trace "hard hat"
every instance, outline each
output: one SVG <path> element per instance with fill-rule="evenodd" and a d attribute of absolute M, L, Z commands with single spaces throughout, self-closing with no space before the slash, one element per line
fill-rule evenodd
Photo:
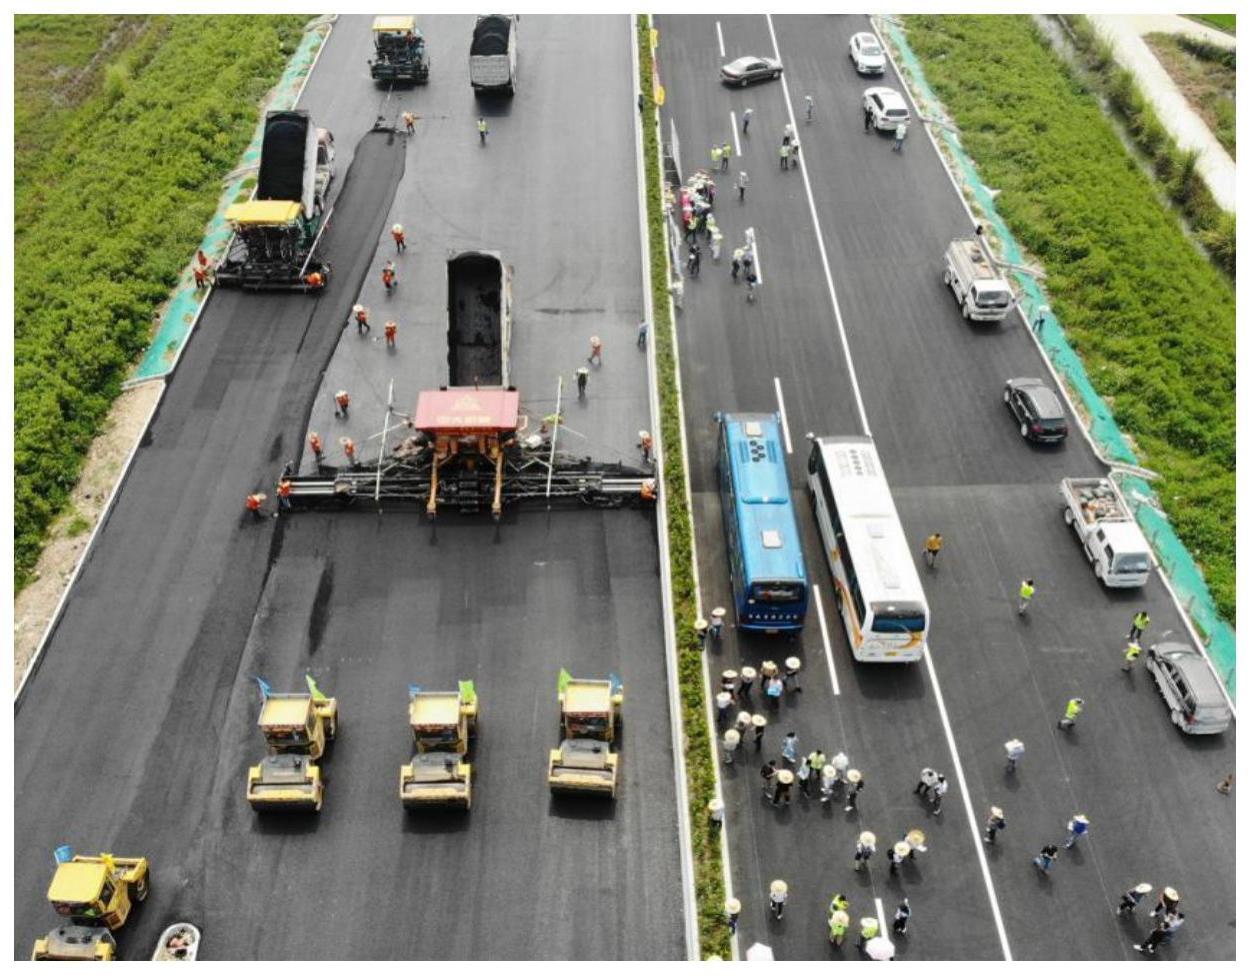
<path fill-rule="evenodd" d="M 732 701 L 732 695 L 727 691 L 721 691 L 716 695 L 716 699 L 718 706 L 728 706 Z"/>
<path fill-rule="evenodd" d="M 766 726 L 768 722 L 766 717 L 760 714 L 756 714 L 751 717 L 751 724 L 757 728 L 762 728 Z"/>
<path fill-rule="evenodd" d="M 776 774 L 778 781 L 784 784 L 789 785 L 793 783 L 794 779 L 794 773 L 787 769 L 781 769 Z"/>
<path fill-rule="evenodd" d="M 590 374 L 588 368 L 583 366 L 584 367 L 579 367 L 576 371 L 578 376 L 586 375 Z"/>
<path fill-rule="evenodd" d="M 402 232 L 403 228 L 401 224 L 397 223 L 393 225 L 392 230 L 394 232 Z"/>
<path fill-rule="evenodd" d="M 1140 894 L 1146 894 L 1152 891 L 1152 886 L 1147 883 L 1141 883 L 1135 886 L 1134 891 Z"/>
<path fill-rule="evenodd" d="M 860 834 L 858 841 L 859 843 L 867 846 L 874 846 L 876 842 L 876 835 L 870 831 L 865 831 Z"/>
<path fill-rule="evenodd" d="M 1003 810 L 999 807 L 995 806 L 991 806 L 990 813 L 991 816 L 997 818 L 1003 818 L 1004 816 Z"/>
<path fill-rule="evenodd" d="M 1078 814 L 1073 816 L 1073 821 L 1079 823 L 1083 823 L 1088 825 L 1089 821 L 1085 815 L 1081 814 Z"/>
<path fill-rule="evenodd" d="M 650 439 L 651 436 L 649 432 L 645 430 L 640 430 L 638 434 L 640 440 L 644 441 Z M 592 344 L 597 344 L 597 337 L 592 339 Z"/>
<path fill-rule="evenodd" d="M 740 901 L 734 897 L 728 897 L 725 902 L 725 908 L 727 913 L 734 914 L 740 913 L 742 906 Z"/>
<path fill-rule="evenodd" d="M 757 672 L 753 667 L 747 666 L 742 666 L 740 673 L 743 680 L 752 680 L 756 678 Z"/>
<path fill-rule="evenodd" d="M 794 656 L 786 658 L 785 663 L 786 668 L 792 671 L 798 671 L 801 667 L 801 662 L 799 658 Z"/>
<path fill-rule="evenodd" d="M 731 669 L 729 669 L 722 672 L 722 680 L 731 681 L 737 680 L 738 676 L 737 672 Z"/>
<path fill-rule="evenodd" d="M 788 886 L 785 881 L 778 879 L 772 881 L 770 885 L 770 893 L 775 894 L 785 894 L 788 890 Z"/>
<path fill-rule="evenodd" d="M 1165 887 L 1162 892 L 1162 896 L 1167 900 L 1176 901 L 1180 899 L 1178 892 L 1173 887 Z"/>
<path fill-rule="evenodd" d="M 600 345 L 601 341 L 600 337 L 596 335 L 593 335 L 590 340 L 592 345 Z"/>
<path fill-rule="evenodd" d="M 858 784 L 862 779 L 862 774 L 856 769 L 849 769 L 846 774 L 847 781 L 852 784 Z"/>
<path fill-rule="evenodd" d="M 731 728 L 725 732 L 724 741 L 727 745 L 736 746 L 740 741 L 740 736 L 739 732 Z"/>
<path fill-rule="evenodd" d="M 909 855 L 911 851 L 910 845 L 905 841 L 900 841 L 893 845 L 893 852 L 896 856 L 901 858 Z"/>
<path fill-rule="evenodd" d="M 724 807 L 723 801 L 718 797 L 713 797 L 707 805 L 708 811 L 717 811 L 723 809 Z"/>

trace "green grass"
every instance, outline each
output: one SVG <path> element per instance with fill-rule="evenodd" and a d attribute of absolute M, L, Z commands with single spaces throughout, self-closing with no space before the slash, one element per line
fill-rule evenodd
<path fill-rule="evenodd" d="M 1236 14 L 1187 14 L 1186 16 L 1193 20 L 1205 23 L 1218 29 L 1235 35 L 1236 29 Z"/>
<path fill-rule="evenodd" d="M 1235 624 L 1235 298 L 1230 282 L 1189 244 L 1176 217 L 1158 200 L 1152 181 L 1129 156 L 1093 96 L 1039 34 L 1030 18 L 1019 16 L 909 16 L 909 41 L 922 60 L 928 79 L 960 127 L 961 138 L 987 184 L 1001 190 L 995 204 L 1015 235 L 1045 266 L 1051 304 L 1121 428 L 1133 437 L 1142 463 L 1163 475 L 1156 490 L 1180 538 L 1202 567 L 1220 612 Z M 1194 182 L 1191 162 L 1172 160 L 1178 167 L 1165 175 L 1175 183 Z"/>
<path fill-rule="evenodd" d="M 713 955 L 730 958 L 730 937 L 724 918 L 725 885 L 720 856 L 719 834 L 709 826 L 706 807 L 715 794 L 715 762 L 707 717 L 701 643 L 695 635 L 696 597 L 693 568 L 693 531 L 689 515 L 682 453 L 677 370 L 669 304 L 664 221 L 660 189 L 659 150 L 655 124 L 657 111 L 652 92 L 652 54 L 649 43 L 649 17 L 639 16 L 637 41 L 640 55 L 640 83 L 645 96 L 643 123 L 649 253 L 654 314 L 651 331 L 655 348 L 661 410 L 660 436 L 664 451 L 664 479 L 672 591 L 678 652 L 678 669 L 692 838 L 701 958 Z"/>
<path fill-rule="evenodd" d="M 1236 140 L 1236 52 L 1207 42 L 1197 41 L 1182 35 L 1156 33 L 1147 35 L 1143 38 L 1183 94 L 1191 107 L 1201 117 L 1224 148 L 1235 158 Z"/>
<path fill-rule="evenodd" d="M 26 584 L 53 517 L 63 508 L 87 449 L 118 392 L 127 367 L 148 342 L 153 318 L 197 245 L 221 191 L 220 179 L 236 165 L 257 124 L 259 99 L 278 78 L 299 41 L 304 15 L 145 18 L 15 17 L 15 44 L 18 54 L 15 113 L 20 162 L 15 172 L 15 585 Z M 110 37 L 122 38 L 99 59 L 91 53 Z M 66 91 L 56 92 L 56 78 L 66 79 Z"/>

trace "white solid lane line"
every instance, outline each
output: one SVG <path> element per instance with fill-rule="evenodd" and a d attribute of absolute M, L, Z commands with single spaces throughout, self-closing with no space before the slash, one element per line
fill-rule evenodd
<path fill-rule="evenodd" d="M 730 111 L 731 123 L 731 130 L 733 134 L 735 153 L 736 156 L 741 157 L 742 154 L 739 140 L 736 113 L 732 110 Z"/>
<path fill-rule="evenodd" d="M 819 585 L 813 585 L 813 592 L 815 597 L 823 645 L 834 696 L 840 696 L 840 688 L 834 664 L 826 617 Z"/>
<path fill-rule="evenodd" d="M 980 835 L 978 821 L 973 811 L 967 781 L 951 726 L 929 647 L 926 645 L 924 657 L 928 675 L 933 687 L 939 714 L 956 774 L 974 848 L 989 901 L 1004 960 L 1012 961 L 1011 950 Z M 849 343 L 840 310 L 806 165 L 801 165 L 800 170 L 804 182 L 828 289 L 833 305 L 846 363 L 858 409 L 864 434 L 871 436 L 870 429 L 849 347 Z M 784 97 L 790 122 L 797 129 L 786 76 L 781 77 Z M 781 58 L 771 15 L 765 14 L 776 57 Z"/>
<path fill-rule="evenodd" d="M 716 30 L 720 56 L 723 58 L 725 57 L 725 48 L 722 30 L 720 21 L 716 21 Z"/>
<path fill-rule="evenodd" d="M 774 377 L 775 388 L 787 454 L 792 454 L 793 450 L 786 411 L 779 377 Z"/>

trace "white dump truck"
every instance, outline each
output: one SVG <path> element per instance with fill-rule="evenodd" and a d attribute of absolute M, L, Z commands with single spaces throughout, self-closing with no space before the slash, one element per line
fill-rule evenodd
<path fill-rule="evenodd" d="M 1151 561 L 1148 543 L 1113 482 L 1105 478 L 1066 478 L 1061 481 L 1060 490 L 1064 500 L 1063 516 L 1066 523 L 1073 528 L 1096 575 L 1107 587 L 1132 588 L 1144 586 L 1150 574 Z"/>
<path fill-rule="evenodd" d="M 478 16 L 474 29 L 470 52 L 469 65 L 470 82 L 475 92 L 501 92 L 511 96 L 516 91 L 517 57 L 516 39 L 517 27 L 515 15 L 488 14 Z"/>
<path fill-rule="evenodd" d="M 975 238 L 957 238 L 951 242 L 946 251 L 943 279 L 953 292 L 965 319 L 989 322 L 1002 321 L 1014 305 L 1014 296 L 1008 283 L 1002 276 L 991 259 L 982 240 Z"/>

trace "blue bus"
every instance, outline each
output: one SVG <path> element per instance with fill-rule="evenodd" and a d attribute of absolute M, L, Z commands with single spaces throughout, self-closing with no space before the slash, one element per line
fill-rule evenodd
<path fill-rule="evenodd" d="M 720 413 L 716 417 L 720 427 L 718 458 L 720 491 L 735 611 L 739 627 L 770 633 L 799 631 L 803 626 L 808 603 L 808 584 L 786 467 L 786 459 L 778 414 Z"/>

